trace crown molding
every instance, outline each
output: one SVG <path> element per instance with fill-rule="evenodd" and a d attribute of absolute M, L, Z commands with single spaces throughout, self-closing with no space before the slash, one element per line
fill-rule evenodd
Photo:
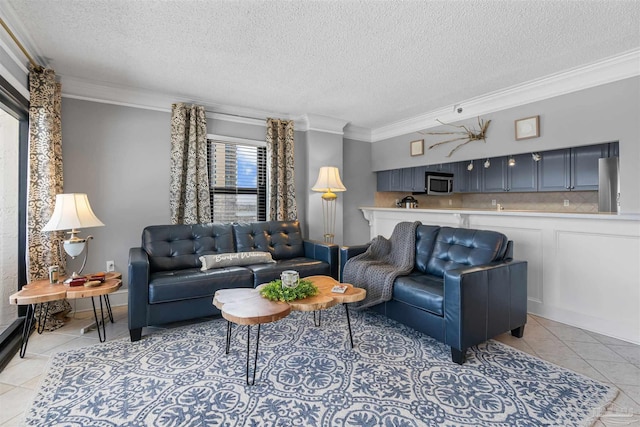
<path fill-rule="evenodd" d="M 264 126 L 267 117 L 289 117 L 284 114 L 212 103 L 203 99 L 191 98 L 163 93 L 154 92 L 146 90 L 102 83 L 66 75 L 60 75 L 63 97 L 149 110 L 165 112 L 171 112 L 171 105 L 178 102 L 193 103 L 204 106 L 207 111 L 207 118 L 257 126 Z"/>
<path fill-rule="evenodd" d="M 296 125 L 298 131 L 316 131 L 333 134 L 344 135 L 344 128 L 348 121 L 344 120 L 320 115 L 310 114 L 306 114 L 293 119 Z"/>
<path fill-rule="evenodd" d="M 587 65 L 567 70 L 474 98 L 417 116 L 376 128 L 371 130 L 371 141 L 374 142 L 423 130 L 441 125 L 435 119 L 447 122 L 454 122 L 539 101 L 640 75 L 640 49 L 636 49 Z M 463 108 L 462 113 L 457 113 L 458 106 Z"/>
<path fill-rule="evenodd" d="M 368 128 L 358 126 L 350 124 L 346 124 L 348 125 L 344 128 L 344 138 L 349 139 L 367 142 L 373 142 L 372 137 L 372 130 Z"/>

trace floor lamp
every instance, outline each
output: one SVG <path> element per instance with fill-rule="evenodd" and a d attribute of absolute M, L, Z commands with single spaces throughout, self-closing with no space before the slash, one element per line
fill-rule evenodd
<path fill-rule="evenodd" d="M 323 166 L 320 169 L 317 181 L 312 188 L 313 191 L 322 192 L 322 199 L 324 226 L 324 243 L 334 243 L 336 211 L 336 202 L 337 196 L 334 192 L 342 192 L 347 190 L 341 181 L 338 168 L 330 166 Z"/>
<path fill-rule="evenodd" d="M 84 252 L 84 258 L 81 268 L 76 272 L 74 271 L 70 278 L 78 277 L 84 268 L 86 263 L 88 251 L 88 241 L 94 237 L 90 235 L 85 238 L 78 237 L 79 229 L 91 227 L 105 226 L 94 214 L 89 203 L 87 195 L 82 193 L 68 193 L 66 194 L 57 194 L 55 204 L 54 211 L 50 219 L 41 231 L 48 231 L 71 230 L 69 238 L 62 241 L 61 245 L 70 257 L 75 258 Z"/>

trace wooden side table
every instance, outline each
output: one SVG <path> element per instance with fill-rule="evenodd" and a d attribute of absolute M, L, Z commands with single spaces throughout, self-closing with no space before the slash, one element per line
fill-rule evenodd
<path fill-rule="evenodd" d="M 48 303 L 66 298 L 70 299 L 87 298 L 91 296 L 95 321 L 98 326 L 98 334 L 100 342 L 104 342 L 106 338 L 106 329 L 103 306 L 103 299 L 108 316 L 113 324 L 113 316 L 108 295 L 122 287 L 121 274 L 113 272 L 106 274 L 104 283 L 98 286 L 89 288 L 84 286 L 70 287 L 61 282 L 52 284 L 48 280 L 40 280 L 29 283 L 8 298 L 11 305 L 27 305 L 27 312 L 23 329 L 20 353 L 21 359 L 25 355 L 37 304 L 46 304 L 44 317 L 41 309 L 38 318 L 38 334 L 44 331 L 43 317 L 46 318 L 48 311 Z M 94 298 L 99 296 L 102 322 L 102 330 L 101 332 Z"/>

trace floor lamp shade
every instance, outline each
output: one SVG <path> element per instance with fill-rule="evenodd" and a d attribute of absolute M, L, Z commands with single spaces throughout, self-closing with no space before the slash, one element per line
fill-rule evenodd
<path fill-rule="evenodd" d="M 105 226 L 95 215 L 89 203 L 87 195 L 82 193 L 56 194 L 56 200 L 53 214 L 48 222 L 42 230 L 46 232 L 50 231 L 71 230 L 69 238 L 62 241 L 62 245 L 66 253 L 73 258 L 79 256 L 84 250 L 87 245 L 87 241 L 93 238 L 91 235 L 84 239 L 77 236 L 78 230 L 84 228 Z M 74 272 L 72 276 L 77 276 L 85 266 L 87 253 L 86 252 L 82 266 L 78 272 Z"/>
<path fill-rule="evenodd" d="M 324 226 L 324 241 L 328 243 L 333 243 L 335 230 L 336 204 L 337 195 L 334 193 L 346 191 L 346 188 L 340 178 L 338 167 L 326 166 L 320 168 L 316 183 L 313 185 L 312 190 L 323 193 L 322 198 Z"/>

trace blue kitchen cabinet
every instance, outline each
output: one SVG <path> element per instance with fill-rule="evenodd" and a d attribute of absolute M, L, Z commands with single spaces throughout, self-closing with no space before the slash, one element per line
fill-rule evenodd
<path fill-rule="evenodd" d="M 412 191 L 419 192 L 425 192 L 425 174 L 427 167 L 425 166 L 421 166 L 413 168 L 413 182 Z"/>
<path fill-rule="evenodd" d="M 377 172 L 377 191 L 402 191 L 402 169 L 396 169 L 392 170 L 381 171 Z"/>
<path fill-rule="evenodd" d="M 538 179 L 538 191 L 585 191 L 598 189 L 598 159 L 609 156 L 610 144 L 599 144 L 597 145 L 587 146 L 541 152 L 541 159 L 538 166 L 539 170 Z"/>
<path fill-rule="evenodd" d="M 480 160 L 474 160 L 470 161 L 456 162 L 454 168 L 454 193 L 474 193 L 482 191 L 482 170 L 484 161 Z M 470 163 L 474 165 L 471 171 L 467 170 Z"/>
<path fill-rule="evenodd" d="M 482 192 L 501 192 L 506 191 L 507 185 L 507 171 L 506 169 L 507 165 L 506 161 L 507 161 L 506 157 L 490 158 L 490 168 L 483 168 L 482 175 Z"/>
<path fill-rule="evenodd" d="M 519 192 L 533 192 L 537 191 L 537 175 L 538 171 L 537 166 L 530 153 L 511 156 L 507 156 L 490 159 L 490 167 L 486 168 L 482 167 L 482 192 L 500 192 L 504 191 Z M 510 157 L 515 160 L 515 166 L 509 166 L 508 164 Z"/>

